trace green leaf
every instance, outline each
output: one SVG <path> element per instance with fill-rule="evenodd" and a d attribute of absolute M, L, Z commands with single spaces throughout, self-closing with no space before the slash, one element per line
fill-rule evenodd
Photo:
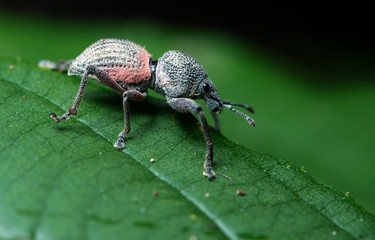
<path fill-rule="evenodd" d="M 64 113 L 75 97 L 79 84 L 79 78 L 39 69 L 36 65 L 14 59 L 0 59 L 0 128 L 0 239 L 226 239 L 375 239 L 375 217 L 355 204 L 350 197 L 320 183 L 314 179 L 305 171 L 296 167 L 284 160 L 267 154 L 254 152 L 232 142 L 212 130 L 215 158 L 215 169 L 231 177 L 235 184 L 220 176 L 214 181 L 210 182 L 202 176 L 205 148 L 204 139 L 195 116 L 175 113 L 164 101 L 151 98 L 139 103 L 132 102 L 130 106 L 132 131 L 128 138 L 126 151 L 119 152 L 112 146 L 123 126 L 121 96 L 94 81 L 89 83 L 77 116 L 68 121 L 57 124 L 48 117 L 49 112 Z M 246 192 L 245 196 L 237 195 L 237 189 Z"/>

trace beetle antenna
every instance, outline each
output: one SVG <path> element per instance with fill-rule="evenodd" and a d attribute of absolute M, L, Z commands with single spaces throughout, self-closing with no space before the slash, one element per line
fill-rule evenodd
<path fill-rule="evenodd" d="M 223 104 L 224 107 L 236 113 L 246 119 L 246 122 L 247 120 L 249 124 L 255 127 L 255 122 L 252 118 L 241 112 L 235 109 L 230 105 Z"/>
<path fill-rule="evenodd" d="M 245 108 L 246 110 L 254 114 L 255 113 L 253 108 L 250 106 L 244 104 L 238 103 L 234 103 L 228 100 L 221 102 L 224 104 L 228 104 L 233 106 L 237 106 Z"/>

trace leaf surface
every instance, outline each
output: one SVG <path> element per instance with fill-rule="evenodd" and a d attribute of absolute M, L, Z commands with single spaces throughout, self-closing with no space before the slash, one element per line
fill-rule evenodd
<path fill-rule="evenodd" d="M 40 69 L 35 65 L 14 59 L 0 59 L 0 112 L 1 116 L 0 125 L 0 239 L 188 239 L 194 236 L 201 239 L 375 239 L 375 217 L 355 204 L 352 199 L 318 182 L 307 173 L 284 160 L 267 154 L 254 152 L 228 140 L 211 129 L 215 154 L 215 169 L 231 177 L 236 185 L 219 176 L 214 182 L 210 182 L 202 176 L 205 148 L 204 139 L 197 120 L 191 115 L 182 115 L 175 112 L 163 101 L 151 98 L 139 103 L 131 102 L 131 133 L 128 137 L 126 150 L 119 152 L 112 146 L 123 126 L 121 96 L 94 81 L 89 82 L 77 116 L 58 124 L 48 117 L 49 111 L 63 114 L 73 101 L 79 85 L 79 79 Z M 245 196 L 237 195 L 237 189 L 246 192 Z"/>

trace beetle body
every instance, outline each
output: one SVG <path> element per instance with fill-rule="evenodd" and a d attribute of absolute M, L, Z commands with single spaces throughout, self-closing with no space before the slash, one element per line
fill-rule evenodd
<path fill-rule="evenodd" d="M 62 62 L 57 65 L 47 61 L 41 61 L 39 65 L 61 70 L 69 66 L 68 75 L 81 75 L 82 79 L 76 98 L 67 113 L 59 117 L 53 112 L 49 115 L 57 122 L 68 120 L 71 115 L 76 115 L 80 103 L 84 93 L 88 77 L 93 78 L 122 94 L 123 98 L 124 122 L 124 129 L 120 133 L 114 145 L 118 150 L 125 149 L 125 137 L 130 131 L 129 100 L 141 101 L 147 97 L 147 89 L 150 88 L 166 97 L 168 104 L 178 112 L 196 114 L 200 119 L 206 143 L 207 150 L 206 159 L 204 163 L 205 170 L 203 174 L 211 180 L 216 176 L 212 166 L 213 156 L 213 147 L 208 125 L 201 106 L 191 99 L 204 99 L 214 118 L 216 130 L 220 130 L 218 115 L 224 107 L 244 117 L 250 124 L 256 126 L 251 118 L 235 109 L 231 105 L 240 106 L 252 111 L 252 109 L 246 105 L 226 101 L 222 101 L 213 83 L 200 63 L 184 52 L 172 50 L 167 52 L 156 61 L 152 60 L 151 55 L 142 47 L 128 40 L 112 39 L 102 39 L 89 46 L 71 63 Z"/>

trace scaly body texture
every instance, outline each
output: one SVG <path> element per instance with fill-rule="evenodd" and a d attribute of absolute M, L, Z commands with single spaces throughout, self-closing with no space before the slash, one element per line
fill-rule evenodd
<path fill-rule="evenodd" d="M 111 78 L 117 82 L 124 82 L 132 85 L 144 82 L 148 82 L 151 76 L 150 62 L 151 56 L 144 48 L 130 41 L 114 39 L 102 39 L 89 46 L 73 61 L 68 70 L 68 75 L 83 75 L 88 66 L 93 66 L 101 69 L 107 73 Z M 88 77 L 96 78 L 95 74 Z"/>
<path fill-rule="evenodd" d="M 170 97 L 188 97 L 194 95 L 194 91 L 203 80 L 207 78 L 207 74 L 202 65 L 197 61 L 193 58 L 187 54 L 180 51 L 169 51 L 164 53 L 162 57 L 158 59 L 158 66 L 156 70 L 155 90 L 165 96 Z"/>

